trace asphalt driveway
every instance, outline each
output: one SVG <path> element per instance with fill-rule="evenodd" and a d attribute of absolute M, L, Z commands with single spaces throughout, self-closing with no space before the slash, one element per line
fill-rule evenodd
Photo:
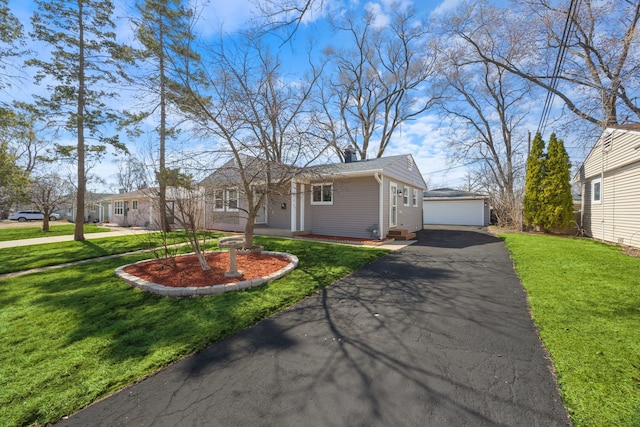
<path fill-rule="evenodd" d="M 561 402 L 551 368 L 529 315 L 524 292 L 502 241 L 479 228 L 433 228 L 419 232 L 417 243 L 387 255 L 319 293 L 241 333 L 177 363 L 147 379 L 77 413 L 59 424 L 67 426 L 103 425 L 152 426 L 462 426 L 498 425 L 505 426 L 553 426 L 570 424 Z"/>

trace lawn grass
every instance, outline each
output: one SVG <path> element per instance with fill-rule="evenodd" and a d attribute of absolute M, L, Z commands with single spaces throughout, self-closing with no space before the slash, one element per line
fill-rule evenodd
<path fill-rule="evenodd" d="M 81 242 L 75 241 L 61 242 L 0 249 L 0 274 L 21 271 L 34 268 L 42 267 L 110 255 L 163 246 L 165 241 L 162 234 L 158 232 L 123 236 L 118 236 L 87 240 Z M 166 234 L 167 244 L 173 244 L 187 241 L 184 233 L 177 231 Z M 223 235 L 219 233 L 206 232 L 207 236 L 212 239 Z"/>
<path fill-rule="evenodd" d="M 245 291 L 193 299 L 171 299 L 150 294 L 128 286 L 114 276 L 113 271 L 117 266 L 145 258 L 150 254 L 137 254 L 8 279 L 0 281 L 0 425 L 25 425 L 50 423 L 181 358 L 235 333 L 281 310 L 385 254 L 384 250 L 293 240 L 257 237 L 255 242 L 270 250 L 289 252 L 299 256 L 299 266 L 290 274 L 270 284 Z"/>
<path fill-rule="evenodd" d="M 75 224 L 59 224 L 51 223 L 50 231 L 44 233 L 40 227 L 7 228 L 0 229 L 0 242 L 5 241 L 17 240 L 65 235 L 70 235 L 74 234 Z M 95 224 L 84 224 L 84 233 L 87 234 L 101 232 L 108 232 L 112 230 L 105 227 L 99 227 Z"/>
<path fill-rule="evenodd" d="M 537 235 L 504 234 L 505 241 L 514 261 L 516 269 L 528 294 L 533 317 L 545 346 L 550 354 L 557 373 L 563 401 L 575 426 L 640 426 L 640 259 L 624 255 L 619 247 L 602 244 L 591 240 Z"/>

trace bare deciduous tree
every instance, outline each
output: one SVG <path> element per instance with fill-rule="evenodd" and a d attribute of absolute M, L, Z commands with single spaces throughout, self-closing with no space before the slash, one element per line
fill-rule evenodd
<path fill-rule="evenodd" d="M 49 221 L 50 215 L 61 206 L 70 202 L 70 197 L 73 193 L 69 181 L 54 173 L 47 174 L 33 177 L 30 190 L 30 199 L 34 206 L 40 210 L 44 215 L 42 231 L 50 231 Z"/>
<path fill-rule="evenodd" d="M 528 36 L 524 25 L 513 25 L 518 20 L 511 12 L 485 4 L 463 5 L 456 11 L 440 17 L 440 42 L 439 83 L 443 96 L 438 103 L 438 107 L 451 122 L 452 133 L 449 142 L 453 160 L 460 163 L 476 165 L 472 175 L 481 189 L 489 194 L 500 225 L 517 225 L 519 221 L 519 189 L 522 183 L 526 158 L 526 133 L 523 123 L 529 111 L 528 107 L 533 88 L 531 82 L 514 75 L 477 54 L 475 46 L 493 50 L 510 62 L 518 62 L 529 55 L 524 48 Z M 467 32 L 475 34 L 474 45 L 464 37 L 457 37 L 462 26 Z"/>
<path fill-rule="evenodd" d="M 387 25 L 380 25 L 375 14 L 369 9 L 363 18 L 347 17 L 334 24 L 340 35 L 346 35 L 347 41 L 339 47 L 328 48 L 325 53 L 336 68 L 332 82 L 332 97 L 337 103 L 334 114 L 339 116 L 344 130 L 347 145 L 358 153 L 362 159 L 366 159 L 371 148 L 377 157 L 381 157 L 388 145 L 395 130 L 404 122 L 417 117 L 433 105 L 435 99 L 426 96 L 422 86 L 433 76 L 436 56 L 429 44 L 427 24 L 417 17 L 414 9 L 396 3 L 390 7 L 391 16 Z M 344 147 L 335 146 L 336 153 L 342 158 Z"/>
<path fill-rule="evenodd" d="M 149 173 L 146 166 L 143 161 L 129 155 L 117 163 L 118 169 L 117 176 L 118 190 L 125 193 L 143 189 L 149 187 Z"/>
<path fill-rule="evenodd" d="M 482 25 L 460 26 L 456 32 L 471 44 L 482 59 L 502 68 L 555 94 L 568 109 L 593 128 L 640 119 L 640 107 L 636 94 L 640 89 L 640 81 L 636 78 L 640 72 L 640 33 L 637 28 L 640 17 L 640 2 L 633 0 L 581 1 L 576 15 L 571 17 L 573 28 L 567 43 L 562 43 L 565 22 L 567 18 L 569 2 L 562 0 L 518 0 L 520 17 L 526 17 L 530 40 L 529 47 L 531 55 L 528 60 L 506 58 L 493 46 L 481 43 L 486 33 L 492 31 L 490 22 L 481 22 L 485 17 L 477 16 Z M 566 48 L 564 64 L 559 73 L 554 73 L 554 65 L 559 49 Z M 553 77 L 558 77 L 557 85 L 553 84 Z M 510 28 L 516 28 L 517 22 Z"/>
<path fill-rule="evenodd" d="M 247 247 L 253 246 L 253 231 L 255 219 L 267 195 L 274 192 L 289 191 L 287 187 L 306 166 L 315 160 L 324 150 L 312 136 L 311 128 L 310 98 L 319 76 L 319 71 L 313 68 L 306 78 L 285 75 L 282 71 L 279 57 L 261 43 L 259 37 L 245 36 L 237 43 L 224 45 L 210 51 L 202 69 L 202 77 L 200 86 L 193 80 L 183 82 L 188 90 L 188 104 L 183 107 L 200 125 L 202 131 L 222 144 L 216 148 L 218 154 L 223 150 L 233 160 L 230 164 L 236 183 L 246 202 L 246 208 L 238 207 L 245 210 L 246 218 L 245 238 Z"/>

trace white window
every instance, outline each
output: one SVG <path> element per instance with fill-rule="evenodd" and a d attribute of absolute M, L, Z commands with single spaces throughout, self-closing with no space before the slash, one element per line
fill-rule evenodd
<path fill-rule="evenodd" d="M 124 213 L 124 201 L 115 201 L 114 206 L 114 215 L 118 215 L 122 216 Z"/>
<path fill-rule="evenodd" d="M 330 183 L 326 183 L 324 184 L 318 184 L 312 185 L 312 195 L 311 204 L 314 205 L 333 205 L 333 185 Z"/>
<path fill-rule="evenodd" d="M 231 190 L 227 190 L 226 194 L 227 198 L 227 210 L 230 211 L 237 211 L 238 209 L 238 190 L 233 189 Z"/>
<path fill-rule="evenodd" d="M 217 211 L 223 211 L 224 209 L 224 190 L 214 190 L 214 210 Z"/>
<path fill-rule="evenodd" d="M 602 197 L 602 182 L 600 178 L 596 179 L 594 179 L 591 184 L 591 199 L 592 203 L 597 204 L 601 203 Z"/>
<path fill-rule="evenodd" d="M 418 190 L 414 188 L 413 190 L 412 188 L 412 203 L 413 207 L 417 207 L 418 194 Z"/>
<path fill-rule="evenodd" d="M 132 210 L 138 210 L 138 202 L 137 200 L 133 200 L 132 203 Z"/>
<path fill-rule="evenodd" d="M 410 188 L 405 186 L 404 188 L 403 186 L 403 202 L 404 206 L 409 206 L 409 200 Z"/>

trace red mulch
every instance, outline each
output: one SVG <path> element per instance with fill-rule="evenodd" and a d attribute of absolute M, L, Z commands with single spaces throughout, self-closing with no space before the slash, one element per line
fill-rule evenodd
<path fill-rule="evenodd" d="M 229 269 L 229 252 L 215 252 L 206 254 L 207 263 L 212 269 L 208 271 L 203 271 L 195 255 L 180 256 L 175 258 L 175 269 L 170 266 L 171 259 L 158 259 L 132 265 L 125 268 L 125 272 L 157 284 L 174 287 L 201 287 L 218 285 L 263 277 L 282 269 L 290 263 L 289 259 L 279 256 L 260 254 L 237 254 L 237 261 L 238 269 L 243 272 L 243 276 L 239 278 L 227 278 L 223 275 Z"/>

